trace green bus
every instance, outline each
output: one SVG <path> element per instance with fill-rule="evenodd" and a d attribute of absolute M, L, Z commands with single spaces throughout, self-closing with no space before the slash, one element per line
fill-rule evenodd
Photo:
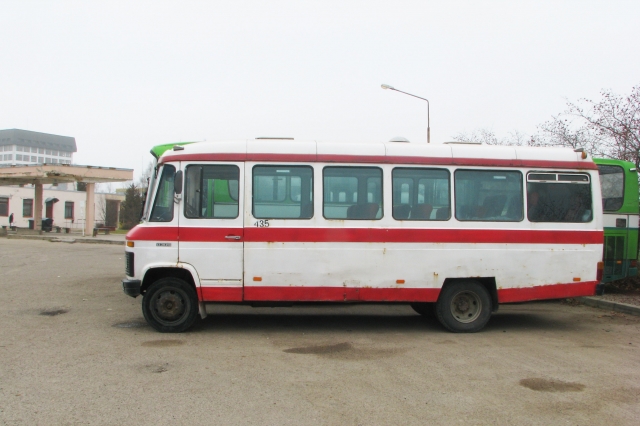
<path fill-rule="evenodd" d="M 621 160 L 594 158 L 594 162 L 598 166 L 600 177 L 603 207 L 604 245 L 603 261 L 604 267 L 602 282 L 605 283 L 637 275 L 639 208 L 638 175 L 635 163 Z"/>

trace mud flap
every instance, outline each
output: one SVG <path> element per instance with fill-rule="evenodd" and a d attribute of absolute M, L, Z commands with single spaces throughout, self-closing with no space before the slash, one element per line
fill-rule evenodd
<path fill-rule="evenodd" d="M 205 319 L 207 316 L 206 307 L 205 303 L 204 303 L 200 301 L 199 304 L 199 312 L 201 319 Z"/>

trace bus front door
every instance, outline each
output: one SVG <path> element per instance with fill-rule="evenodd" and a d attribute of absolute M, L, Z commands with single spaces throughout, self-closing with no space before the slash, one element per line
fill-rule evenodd
<path fill-rule="evenodd" d="M 243 293 L 243 218 L 241 213 L 243 209 L 243 163 L 208 163 L 189 163 L 184 166 L 184 185 L 179 234 L 179 258 L 181 263 L 191 265 L 197 273 L 200 284 L 198 291 L 201 301 L 242 301 Z"/>

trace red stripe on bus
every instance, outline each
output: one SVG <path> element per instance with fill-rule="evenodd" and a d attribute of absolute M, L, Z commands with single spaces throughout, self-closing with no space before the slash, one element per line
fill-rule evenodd
<path fill-rule="evenodd" d="M 425 229 L 355 228 L 244 228 L 160 227 L 136 227 L 127 234 L 127 240 L 202 242 L 325 242 L 392 243 L 480 243 L 545 244 L 602 244 L 604 240 L 603 231 L 565 230 L 448 229 Z M 240 236 L 240 240 L 228 239 L 227 236 Z"/>
<path fill-rule="evenodd" d="M 245 228 L 245 242 L 356 242 L 379 243 L 389 242 L 396 243 L 515 243 L 522 244 L 526 243 L 541 244 L 602 244 L 604 237 L 602 231 L 525 230 L 468 229 L 420 229 L 360 228 Z"/>
<path fill-rule="evenodd" d="M 437 288 L 378 288 L 364 287 L 360 288 L 342 287 L 244 286 L 246 287 L 200 287 L 202 301 L 209 302 L 273 301 L 304 302 L 436 302 L 441 289 Z M 565 298 L 570 297 L 591 296 L 595 294 L 597 281 L 561 284 L 517 288 L 501 289 L 497 291 L 499 303 L 508 303 Z"/>
<path fill-rule="evenodd" d="M 200 300 L 203 301 L 237 302 L 243 301 L 243 287 L 200 287 Z"/>
<path fill-rule="evenodd" d="M 154 226 L 148 227 L 140 226 L 136 226 L 126 234 L 126 239 L 136 241 L 178 241 L 178 237 L 179 227 Z"/>
<path fill-rule="evenodd" d="M 594 296 L 596 293 L 596 286 L 599 281 L 591 281 L 587 282 L 559 284 L 519 288 L 497 289 L 499 303 L 522 302 L 527 301 L 587 296 Z"/>
<path fill-rule="evenodd" d="M 293 162 L 303 162 L 307 163 L 324 162 L 357 163 L 404 164 L 454 166 L 456 165 L 490 167 L 518 167 L 565 169 L 597 170 L 597 166 L 593 162 L 587 161 L 563 161 L 541 160 L 507 159 L 475 158 L 431 157 L 407 156 L 380 156 L 325 154 L 287 154 L 265 153 L 195 153 L 191 154 L 173 154 L 162 157 L 159 163 L 165 163 L 173 161 L 234 161 L 238 162 L 251 161 L 278 162 L 282 163 Z"/>
<path fill-rule="evenodd" d="M 268 287 L 246 286 L 244 290 L 244 301 L 267 301 L 332 302 L 364 301 L 375 302 L 433 302 L 437 300 L 440 289 L 428 288 L 421 289 L 409 288 L 357 288 L 335 287 Z"/>
<path fill-rule="evenodd" d="M 244 228 L 208 228 L 200 227 L 196 228 L 190 227 L 179 227 L 179 241 L 198 242 L 225 242 L 242 241 L 244 230 Z M 237 241 L 234 237 L 240 237 Z"/>

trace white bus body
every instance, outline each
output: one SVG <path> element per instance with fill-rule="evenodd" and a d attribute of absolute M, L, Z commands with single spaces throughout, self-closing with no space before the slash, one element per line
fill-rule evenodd
<path fill-rule="evenodd" d="M 198 312 L 204 317 L 206 302 L 224 302 L 252 304 L 322 302 L 383 302 L 410 303 L 421 314 L 431 309 L 447 329 L 458 332 L 479 331 L 501 303 L 593 295 L 599 282 L 603 237 L 602 210 L 598 171 L 592 160 L 579 152 L 563 148 L 496 147 L 454 144 L 430 145 L 399 143 L 317 143 L 313 141 L 251 140 L 191 144 L 165 153 L 160 159 L 142 222 L 127 234 L 127 277 L 123 282 L 124 292 L 131 296 L 144 295 L 143 310 L 148 322 L 160 332 L 183 331 L 193 323 Z"/>

